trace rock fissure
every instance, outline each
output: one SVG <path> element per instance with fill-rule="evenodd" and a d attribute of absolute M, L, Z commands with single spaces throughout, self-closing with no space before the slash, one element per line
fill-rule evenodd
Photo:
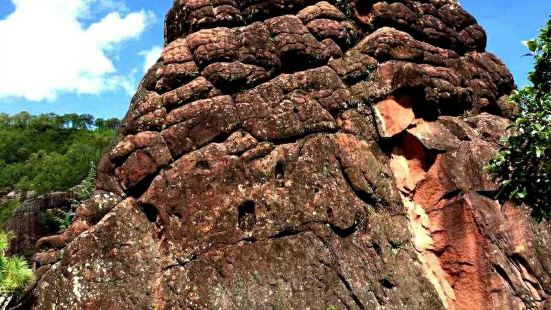
<path fill-rule="evenodd" d="M 376 198 L 374 198 L 372 194 L 368 193 L 357 187 L 351 179 L 343 165 L 341 159 L 337 157 L 338 166 L 342 176 L 348 185 L 351 190 L 355 193 L 356 197 L 357 197 L 364 202 L 369 206 L 376 208 L 379 205 L 378 201 L 379 202 Z"/>
<path fill-rule="evenodd" d="M 539 283 L 535 284 L 525 280 L 521 269 L 525 259 L 520 255 L 520 262 L 513 262 L 509 256 L 510 265 L 509 270 L 516 270 L 517 275 L 512 274 L 497 263 L 492 263 L 493 258 L 489 252 L 487 243 L 499 246 L 484 230 L 486 223 L 481 223 L 473 203 L 479 204 L 488 198 L 478 194 L 480 192 L 492 192 L 484 184 L 475 173 L 483 175 L 483 168 L 473 156 L 465 157 L 467 172 L 447 170 L 440 159 L 448 156 L 448 152 L 458 152 L 457 147 L 437 154 L 437 160 L 429 165 L 418 165 L 425 159 L 424 155 L 408 158 L 404 164 L 393 164 L 395 176 L 400 180 L 406 171 L 404 184 L 411 184 L 406 188 L 401 187 L 404 203 L 411 210 L 418 210 L 409 213 L 414 245 L 420 255 L 420 259 L 446 307 L 453 308 L 484 308 L 483 304 L 490 294 L 512 294 L 513 298 L 520 298 L 520 302 L 529 308 L 540 308 L 542 303 L 536 304 L 542 299 L 538 291 Z M 473 274 L 473 270 L 480 272 L 495 273 L 495 277 L 502 279 L 505 287 L 495 287 L 488 289 L 489 282 L 494 276 L 488 276 L 488 279 L 481 279 L 479 274 Z M 460 223 L 445 224 L 447 214 L 464 217 Z M 428 187 L 424 183 L 431 184 L 435 177 L 448 181 Z M 531 297 L 527 297 L 518 291 L 519 287 L 517 282 L 523 284 L 525 290 Z M 465 278 L 480 282 L 474 286 L 471 282 L 467 288 L 463 282 Z M 482 296 L 467 301 L 462 298 L 465 294 Z M 418 149 L 414 152 L 421 155 L 428 150 Z M 407 149 L 394 154 L 410 154 Z M 495 208 L 493 212 L 501 212 L 502 208 Z M 439 188 L 443 185 L 452 186 L 448 188 Z M 416 144 L 405 144 L 405 147 L 410 147 Z M 524 274 L 531 274 L 527 268 Z M 454 216 L 453 221 L 457 222 L 458 218 Z M 532 274 L 530 279 L 537 279 Z M 403 155 L 397 155 L 396 160 Z M 432 201 L 429 205 L 423 204 Z M 476 167 L 469 171 L 470 167 Z M 490 241 L 484 241 L 486 237 Z M 427 146 L 426 142 L 421 143 Z"/>
<path fill-rule="evenodd" d="M 344 284 L 348 291 L 349 291 L 352 298 L 356 304 L 360 309 L 364 310 L 365 308 L 363 304 L 355 293 L 350 284 L 344 276 L 336 269 L 337 270 L 337 274 L 342 283 Z"/>
<path fill-rule="evenodd" d="M 254 236 L 245 237 L 230 243 L 218 243 L 210 245 L 209 247 L 201 251 L 189 255 L 185 258 L 174 257 L 174 259 L 177 263 L 163 267 L 163 270 L 167 270 L 176 267 L 184 267 L 190 263 L 202 258 L 210 252 L 223 248 L 235 246 L 242 243 L 246 243 L 267 242 L 284 238 L 294 237 L 301 234 L 308 233 L 316 233 L 316 227 L 328 227 L 336 235 L 340 238 L 348 238 L 355 232 L 358 230 L 359 224 L 355 222 L 352 226 L 345 228 L 341 228 L 330 222 L 316 221 L 304 222 L 300 227 L 288 227 L 273 235 L 265 237 Z"/>
<path fill-rule="evenodd" d="M 500 59 L 485 51 L 486 33 L 454 0 L 397 1 L 246 1 L 176 0 L 165 19 L 165 45 L 162 55 L 142 81 L 121 126 L 119 139 L 98 166 L 97 190 L 119 197 L 108 203 L 95 196 L 78 209 L 72 225 L 60 235 L 43 238 L 39 243 L 57 249 L 35 256 L 43 271 L 34 290 L 33 308 L 129 309 L 133 308 L 184 309 L 325 309 L 330 305 L 346 309 L 398 308 L 419 309 L 548 309 L 551 278 L 546 241 L 551 232 L 548 223 L 533 223 L 525 209 L 489 199 L 496 187 L 483 168 L 497 150 L 499 137 L 507 131 L 511 109 L 503 105 L 515 86 L 511 75 Z M 21 211 L 17 216 L 35 216 Z"/>
<path fill-rule="evenodd" d="M 354 302 L 361 310 L 365 309 L 364 305 L 355 292 L 353 288 L 350 283 L 340 269 L 341 268 L 338 264 L 332 268 L 336 273 L 339 279 L 343 284 L 346 288 L 352 298 Z M 327 240 L 317 235 L 316 236 L 324 245 L 331 254 L 334 262 L 339 262 L 338 255 L 334 251 L 333 247 L 329 244 Z M 376 301 L 380 304 L 378 297 Z"/>

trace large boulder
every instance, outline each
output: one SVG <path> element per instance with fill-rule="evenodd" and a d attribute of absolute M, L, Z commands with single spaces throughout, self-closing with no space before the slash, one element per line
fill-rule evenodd
<path fill-rule="evenodd" d="M 537 309 L 550 308 L 551 279 L 550 224 L 533 222 L 526 207 L 491 200 L 496 186 L 483 168 L 499 147 L 499 137 L 505 134 L 511 110 L 503 104 L 514 88 L 513 77 L 497 57 L 485 51 L 486 35 L 480 25 L 453 0 L 337 1 L 249 1 L 177 0 L 167 14 L 164 53 L 142 81 L 121 127 L 119 142 L 104 156 L 98 168 L 97 195 L 79 209 L 72 225 L 61 235 L 41 239 L 38 245 L 46 251 L 35 256 L 40 272 L 34 295 L 34 309 L 330 309 Z M 97 197 L 109 195 L 110 204 Z"/>

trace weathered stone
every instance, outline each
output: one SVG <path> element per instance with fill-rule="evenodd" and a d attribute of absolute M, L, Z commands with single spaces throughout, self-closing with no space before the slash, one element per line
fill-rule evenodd
<path fill-rule="evenodd" d="M 158 266 L 159 252 L 154 231 L 144 215 L 139 210 L 132 199 L 128 199 L 120 204 L 108 215 L 86 233 L 81 235 L 66 247 L 61 255 L 61 260 L 53 265 L 42 277 L 36 288 L 42 292 L 36 295 L 35 307 L 39 309 L 50 307 L 54 304 L 57 309 L 87 308 L 92 309 L 131 309 L 139 305 L 151 305 L 154 294 L 153 288 L 147 283 L 154 280 L 161 271 Z"/>
<path fill-rule="evenodd" d="M 444 151 L 456 149 L 459 145 L 462 142 L 448 130 L 444 125 L 439 122 L 417 121 L 413 127 L 407 129 L 407 131 L 423 144 L 425 148 L 438 151 Z"/>
<path fill-rule="evenodd" d="M 406 98 L 401 98 L 397 100 L 394 98 L 389 98 L 378 103 L 373 106 L 374 113 L 377 125 L 378 125 L 380 135 L 385 138 L 390 138 L 401 132 L 413 124 L 415 117 L 410 100 Z"/>
<path fill-rule="evenodd" d="M 14 237 L 11 242 L 7 253 L 11 255 L 26 256 L 32 256 L 37 250 L 36 243 L 39 239 L 55 232 L 56 231 L 49 231 L 44 222 L 46 212 L 51 212 L 58 210 L 69 211 L 71 206 L 72 199 L 76 198 L 76 194 L 70 191 L 65 192 L 55 192 L 36 197 L 32 197 L 23 201 L 10 218 L 3 229 L 12 233 Z"/>
<path fill-rule="evenodd" d="M 548 309 L 551 287 L 550 223 L 533 223 L 526 208 L 491 200 L 496 186 L 484 168 L 498 148 L 514 110 L 504 103 L 515 86 L 511 74 L 497 57 L 485 52 L 486 35 L 475 19 L 452 0 L 341 1 L 177 0 L 167 15 L 165 35 L 166 46 L 157 64 L 144 76 L 122 125 L 119 139 L 98 166 L 97 194 L 79 208 L 72 225 L 60 235 L 43 238 L 38 243 L 46 251 L 35 256 L 39 269 L 34 309 L 328 309 L 331 305 L 339 309 Z"/>

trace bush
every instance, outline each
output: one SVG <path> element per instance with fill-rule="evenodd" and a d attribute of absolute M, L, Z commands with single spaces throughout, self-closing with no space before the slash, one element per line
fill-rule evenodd
<path fill-rule="evenodd" d="M 39 218 L 40 226 L 44 231 L 47 234 L 57 234 L 61 229 L 61 222 L 59 218 L 50 210 L 47 210 L 41 213 Z"/>
<path fill-rule="evenodd" d="M 66 229 L 70 226 L 74 217 L 75 213 L 71 211 L 67 211 L 67 212 L 60 210 L 55 211 L 51 210 L 46 210 L 40 214 L 40 224 L 43 230 L 48 234 L 57 234 Z"/>
<path fill-rule="evenodd" d="M 517 105 L 519 112 L 512 126 L 513 134 L 504 140 L 504 146 L 498 155 L 489 165 L 489 170 L 499 182 L 498 198 L 511 200 L 517 203 L 525 203 L 533 208 L 533 216 L 539 219 L 551 217 L 551 81 L 551 19 L 541 31 L 538 38 L 526 43 L 535 62 L 534 71 L 529 74 L 529 79 L 532 85 L 514 93 L 511 99 L 512 103 Z"/>
<path fill-rule="evenodd" d="M 0 295 L 7 296 L 17 295 L 23 292 L 34 279 L 34 274 L 24 259 L 17 257 L 6 257 L 5 252 L 9 246 L 10 237 L 8 233 L 0 232 Z"/>
<path fill-rule="evenodd" d="M 96 178 L 96 168 L 94 163 L 90 161 L 89 165 L 89 169 L 88 174 L 84 180 L 82 182 L 76 191 L 79 200 L 82 201 L 91 198 L 93 194 L 95 188 Z"/>
<path fill-rule="evenodd" d="M 0 227 L 3 227 L 6 223 L 11 217 L 16 208 L 19 207 L 20 203 L 21 202 L 17 199 L 13 199 L 4 204 L 0 205 Z"/>

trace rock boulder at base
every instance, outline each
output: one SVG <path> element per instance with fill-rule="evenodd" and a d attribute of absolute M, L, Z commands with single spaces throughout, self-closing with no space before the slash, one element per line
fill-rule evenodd
<path fill-rule="evenodd" d="M 533 221 L 528 208 L 491 200 L 496 186 L 483 168 L 499 148 L 499 137 L 505 134 L 511 111 L 504 103 L 514 88 L 513 78 L 499 58 L 485 51 L 486 33 L 455 0 L 333 1 L 252 1 L 176 0 L 166 17 L 165 47 L 161 57 L 143 78 L 120 129 L 120 139 L 102 159 L 97 172 L 97 193 L 79 208 L 72 225 L 60 235 L 40 239 L 38 245 L 44 252 L 35 255 L 39 269 L 33 309 L 331 309 L 550 309 L 551 277 L 550 223 Z"/>

